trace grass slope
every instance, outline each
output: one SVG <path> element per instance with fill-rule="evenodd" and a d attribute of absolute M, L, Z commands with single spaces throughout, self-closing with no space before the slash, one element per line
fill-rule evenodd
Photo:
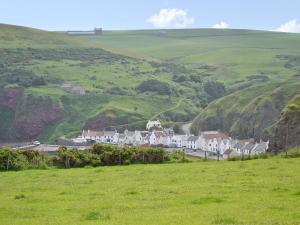
<path fill-rule="evenodd" d="M 237 92 L 241 95 L 248 94 L 247 88 L 265 88 L 269 91 L 262 97 L 267 98 L 272 91 L 269 86 L 275 88 L 274 83 L 288 82 L 299 79 L 300 69 L 300 35 L 248 30 L 226 30 L 204 29 L 122 31 L 105 31 L 101 36 L 85 36 L 75 37 L 62 34 L 21 27 L 0 24 L 0 88 L 21 85 L 19 80 L 28 79 L 32 76 L 42 77 L 47 80 L 47 84 L 42 86 L 26 84 L 25 91 L 26 95 L 49 97 L 64 110 L 65 116 L 60 121 L 45 128 L 39 138 L 43 141 L 53 142 L 64 135 L 68 137 L 76 135 L 86 126 L 88 121 L 95 120 L 112 109 L 117 117 L 128 117 L 128 120 L 115 120 L 109 124 L 113 127 L 130 127 L 144 126 L 145 121 L 156 116 L 167 124 L 182 123 L 192 120 L 202 109 L 206 104 L 207 96 L 203 85 L 210 79 L 224 82 L 229 94 Z M 148 80 L 156 80 L 161 82 L 172 91 L 167 96 L 158 92 L 146 92 L 142 93 L 136 89 L 141 83 Z M 88 94 L 82 97 L 62 91 L 61 83 L 83 86 Z M 99 124 L 99 129 L 104 128 L 108 124 Z M 241 110 L 240 108 L 232 107 L 232 112 Z M 12 121 L 6 115 L 5 121 Z M 294 85 L 291 91 L 295 91 L 297 87 Z M 1 113 L 7 115 L 4 108 Z M 245 108 L 246 104 L 239 107 Z M 0 131 L 5 129 L 0 126 Z M 178 78 L 184 78 L 180 82 Z"/>
<path fill-rule="evenodd" d="M 193 29 L 185 29 L 183 30 L 156 30 L 134 31 L 107 31 L 101 36 L 82 37 L 83 39 L 93 41 L 101 46 L 107 46 L 117 48 L 129 52 L 137 53 L 141 55 L 162 61 L 171 61 L 177 63 L 182 63 L 189 67 L 194 67 L 200 64 L 210 65 L 215 67 L 215 71 L 210 72 L 210 76 L 214 77 L 228 84 L 232 84 L 237 81 L 241 81 L 250 75 L 264 73 L 272 79 L 286 79 L 296 73 L 284 67 L 285 62 L 276 59 L 276 55 L 300 55 L 300 49 L 299 43 L 300 35 L 296 34 L 288 34 L 263 31 L 239 30 Z"/>
<path fill-rule="evenodd" d="M 271 158 L 273 159 L 229 162 L 197 162 L 184 164 L 140 165 L 61 170 L 57 169 L 45 170 L 34 170 L 2 173 L 0 183 L 0 224 L 31 224 L 131 224 L 208 224 L 242 224 L 271 225 L 276 224 L 289 225 L 298 224 L 300 220 L 299 206 L 300 202 L 300 193 L 299 158 L 293 159 Z"/>
<path fill-rule="evenodd" d="M 267 139 L 272 132 L 273 127 L 280 116 L 282 110 L 290 99 L 294 96 L 300 93 L 300 79 L 293 79 L 281 83 L 271 82 L 267 85 L 263 84 L 250 87 L 221 98 L 213 102 L 196 117 L 193 123 L 192 128 L 193 132 L 197 133 L 199 129 L 204 130 L 219 129 L 223 131 L 231 133 L 231 135 L 241 138 L 255 137 L 259 139 L 263 137 Z"/>

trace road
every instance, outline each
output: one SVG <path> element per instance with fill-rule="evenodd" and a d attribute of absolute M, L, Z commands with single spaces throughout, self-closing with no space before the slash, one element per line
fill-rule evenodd
<path fill-rule="evenodd" d="M 56 152 L 60 146 L 58 145 L 54 145 L 40 144 L 42 145 L 32 147 L 31 149 L 37 150 L 41 152 Z M 79 150 L 84 150 L 90 146 L 66 146 L 66 147 L 71 149 L 74 148 L 78 149 Z"/>
<path fill-rule="evenodd" d="M 190 122 L 191 123 L 187 123 L 183 125 L 182 126 L 181 128 L 183 132 L 187 135 L 190 135 L 190 130 L 192 123 Z"/>

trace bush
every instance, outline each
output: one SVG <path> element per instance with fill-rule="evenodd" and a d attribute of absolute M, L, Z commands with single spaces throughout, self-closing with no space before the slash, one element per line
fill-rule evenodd
<path fill-rule="evenodd" d="M 171 163 L 172 162 L 189 162 L 191 161 L 187 158 L 186 157 L 184 152 L 180 151 L 175 151 L 171 153 L 168 157 Z"/>
<path fill-rule="evenodd" d="M 29 168 L 29 163 L 27 159 L 19 150 L 15 150 L 7 148 L 2 148 L 4 149 L 0 149 L 0 170 L 7 170 L 5 171 L 12 170 L 23 170 Z"/>
<path fill-rule="evenodd" d="M 146 80 L 148 81 L 143 81 L 137 88 L 138 91 L 143 92 L 155 92 L 162 95 L 168 95 L 172 93 L 172 91 L 168 83 L 161 82 L 157 80 Z"/>
<path fill-rule="evenodd" d="M 81 152 L 77 149 L 69 149 L 64 146 L 59 147 L 57 156 L 46 156 L 35 150 L 27 150 L 23 151 L 8 149 L 0 149 L 0 170 L 18 170 L 30 168 L 46 168 L 49 166 L 55 166 L 64 168 L 83 167 L 94 167 L 102 165 L 128 165 L 134 163 L 162 163 L 166 160 L 165 156 L 165 152 L 163 148 L 152 148 L 130 147 L 119 147 L 111 145 L 96 144 L 86 152 Z"/>
<path fill-rule="evenodd" d="M 32 168 L 39 168 L 44 169 L 48 167 L 47 164 L 45 157 L 43 154 L 36 150 L 26 150 L 21 153 L 26 157 L 28 162 L 29 162 L 29 167 Z"/>
<path fill-rule="evenodd" d="M 211 81 L 207 81 L 204 86 L 204 89 L 208 96 L 208 98 L 209 102 L 210 102 L 216 99 L 225 95 L 226 94 L 226 90 L 224 84 L 219 82 Z"/>

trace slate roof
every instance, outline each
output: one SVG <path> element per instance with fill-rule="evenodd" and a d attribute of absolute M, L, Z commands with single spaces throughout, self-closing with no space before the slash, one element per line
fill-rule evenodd
<path fill-rule="evenodd" d="M 253 150 L 253 151 L 260 152 L 265 152 L 263 151 L 267 150 L 268 146 L 267 142 L 262 142 L 258 144 Z"/>
<path fill-rule="evenodd" d="M 191 136 L 186 140 L 192 142 L 193 142 L 197 141 L 199 137 L 197 136 Z"/>
<path fill-rule="evenodd" d="M 114 136 L 116 132 L 117 131 L 104 131 L 104 136 Z"/>
<path fill-rule="evenodd" d="M 239 142 L 235 144 L 234 147 L 234 148 L 238 149 L 242 149 L 245 145 Z"/>

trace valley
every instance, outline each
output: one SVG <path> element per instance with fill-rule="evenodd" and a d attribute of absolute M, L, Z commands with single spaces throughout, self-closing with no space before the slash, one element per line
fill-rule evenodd
<path fill-rule="evenodd" d="M 0 129 L 0 138 L 2 142 L 40 140 L 44 142 L 51 143 L 78 135 L 82 129 L 106 130 L 141 129 L 149 119 L 160 119 L 166 127 L 179 127 L 192 121 L 191 131 L 196 134 L 201 130 L 218 130 L 240 138 L 268 139 L 276 122 L 279 118 L 281 111 L 292 97 L 299 94 L 300 48 L 298 44 L 300 38 L 299 34 L 287 34 L 261 31 L 241 30 L 224 30 L 202 29 L 122 31 L 103 31 L 102 35 L 70 36 L 63 34 L 1 24 L 0 67 L 1 72 L 0 109 L 1 118 Z"/>

